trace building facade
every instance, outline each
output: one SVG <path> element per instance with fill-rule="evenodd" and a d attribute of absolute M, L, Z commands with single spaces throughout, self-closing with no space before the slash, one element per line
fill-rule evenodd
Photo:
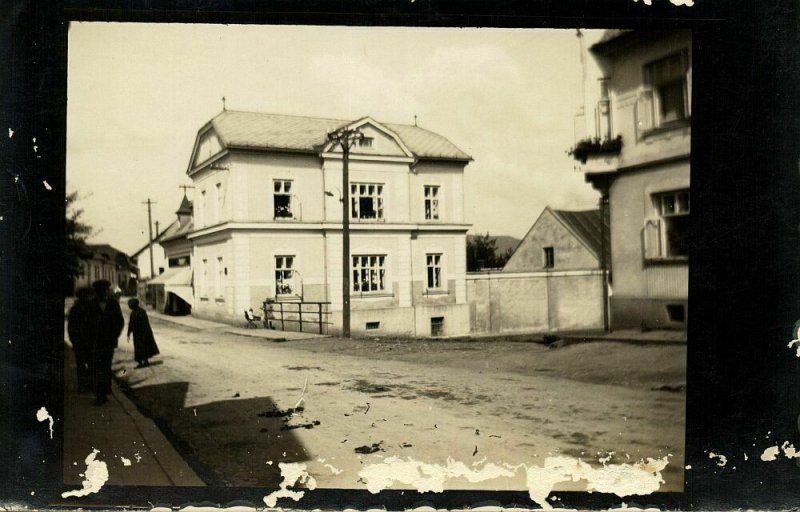
<path fill-rule="evenodd" d="M 105 280 L 111 283 L 112 289 L 119 287 L 125 294 L 134 293 L 136 285 L 137 269 L 125 253 L 107 244 L 87 244 L 88 253 L 82 259 L 82 274 L 75 280 L 73 290 L 83 287 L 90 287 L 93 282 L 100 280 Z"/>
<path fill-rule="evenodd" d="M 573 151 L 588 182 L 601 193 L 603 205 L 608 207 L 611 234 L 610 291 L 611 328 L 615 329 L 632 328 L 658 329 L 663 328 L 685 329 L 688 321 L 688 272 L 691 241 L 689 232 L 690 198 L 690 159 L 692 67 L 691 62 L 692 40 L 688 30 L 641 31 L 607 31 L 588 51 L 599 72 L 599 80 L 586 79 L 587 102 L 582 113 L 587 137 L 577 143 Z"/>
<path fill-rule="evenodd" d="M 188 236 L 193 248 L 194 297 L 193 314 L 211 318 L 241 319 L 245 309 L 258 309 L 265 300 L 288 303 L 327 303 L 328 332 L 341 331 L 343 306 L 342 201 L 343 156 L 340 148 L 327 141 L 327 133 L 346 127 L 359 130 L 364 136 L 349 152 L 349 166 L 350 282 L 351 328 L 354 334 L 459 335 L 470 331 L 465 280 L 465 242 L 468 225 L 464 223 L 463 172 L 471 158 L 441 136 L 416 126 L 385 124 L 366 118 L 353 122 L 349 121 L 229 111 L 223 111 L 199 130 L 187 173 L 195 185 L 193 230 Z"/>

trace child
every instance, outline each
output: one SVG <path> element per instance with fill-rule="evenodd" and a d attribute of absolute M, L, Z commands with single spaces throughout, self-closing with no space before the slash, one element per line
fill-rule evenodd
<path fill-rule="evenodd" d="M 127 302 L 131 310 L 128 327 L 128 342 L 133 335 L 134 349 L 134 357 L 138 364 L 135 368 L 140 368 L 149 366 L 149 358 L 159 354 L 159 350 L 156 344 L 149 322 L 147 315 L 145 310 L 139 307 L 139 301 L 136 299 L 131 299 Z"/>

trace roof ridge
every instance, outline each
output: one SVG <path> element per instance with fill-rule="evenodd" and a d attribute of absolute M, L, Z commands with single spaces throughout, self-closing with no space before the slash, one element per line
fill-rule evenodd
<path fill-rule="evenodd" d="M 269 112 L 233 109 L 227 109 L 214 116 L 212 120 L 226 113 L 234 113 L 267 116 L 295 118 L 307 119 L 321 121 L 328 121 L 348 123 L 353 123 L 361 121 L 365 119 L 370 119 L 384 126 L 399 126 L 418 129 L 443 137 L 442 135 L 423 127 L 417 125 L 393 122 L 385 122 L 380 120 L 369 114 L 359 116 L 353 119 L 346 119 L 330 117 L 322 117 L 306 115 L 288 114 L 284 114 Z"/>

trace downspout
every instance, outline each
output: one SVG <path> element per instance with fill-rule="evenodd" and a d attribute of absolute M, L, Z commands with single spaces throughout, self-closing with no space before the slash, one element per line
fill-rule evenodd
<path fill-rule="evenodd" d="M 609 313 L 609 288 L 608 284 L 609 268 L 609 264 L 607 256 L 606 235 L 606 219 L 608 215 L 609 200 L 608 193 L 608 185 L 602 187 L 600 202 L 601 232 L 601 241 L 600 264 L 602 284 L 603 312 L 603 326 L 604 332 L 609 332 L 610 328 Z"/>

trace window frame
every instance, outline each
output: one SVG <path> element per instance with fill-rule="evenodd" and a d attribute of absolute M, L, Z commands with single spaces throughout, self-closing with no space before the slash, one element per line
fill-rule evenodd
<path fill-rule="evenodd" d="M 292 201 L 294 185 L 294 180 L 290 179 L 276 178 L 272 180 L 273 184 L 272 190 L 273 206 L 272 210 L 273 216 L 273 220 L 292 220 L 296 219 L 293 208 Z M 278 206 L 276 199 L 279 197 L 285 197 L 287 202 L 287 206 Z M 286 210 L 287 215 L 278 215 L 278 208 L 282 208 Z"/>
<path fill-rule="evenodd" d="M 284 254 L 277 254 L 273 256 L 274 274 L 274 290 L 276 299 L 292 297 L 298 297 L 295 277 L 296 273 L 296 255 Z M 288 285 L 288 291 L 281 291 L 281 286 L 285 290 Z M 290 274 L 287 278 L 286 273 Z M 288 259 L 288 267 L 286 264 Z M 278 264 L 281 260 L 281 265 Z"/>
<path fill-rule="evenodd" d="M 388 254 L 353 254 L 351 257 L 351 295 L 359 296 L 382 295 L 390 294 L 390 289 L 388 283 Z M 359 279 L 366 270 L 370 285 L 370 289 L 365 291 L 362 287 L 363 279 Z M 372 289 L 373 271 L 376 272 L 378 288 Z M 377 265 L 373 266 L 371 258 L 375 258 Z M 367 261 L 366 267 L 362 262 Z"/>
<path fill-rule="evenodd" d="M 443 287 L 444 276 L 443 269 L 443 254 L 440 252 L 436 253 L 426 253 L 426 263 L 425 267 L 426 271 L 426 291 L 442 291 L 446 288 Z M 434 277 L 434 284 L 431 286 L 431 278 Z M 431 270 L 433 270 L 434 274 L 431 274 Z"/>
<path fill-rule="evenodd" d="M 543 269 L 555 269 L 555 251 L 553 246 L 543 247 Z"/>
<path fill-rule="evenodd" d="M 640 139 L 652 134 L 689 126 L 691 118 L 691 78 L 692 72 L 691 53 L 689 49 L 685 48 L 680 50 L 647 62 L 642 67 L 643 86 L 638 95 L 635 112 L 637 132 Z M 680 118 L 668 120 L 663 120 L 663 110 L 662 88 L 666 87 L 680 83 L 683 97 L 683 110 Z M 680 59 L 681 72 L 676 73 L 674 77 L 660 78 L 655 77 L 657 66 L 676 58 Z"/>
<path fill-rule="evenodd" d="M 672 223 L 673 219 L 688 219 L 691 215 L 691 196 L 689 187 L 652 192 L 650 196 L 652 207 L 653 217 L 645 219 L 644 234 L 644 258 L 645 262 L 682 263 L 688 261 L 688 249 L 686 254 L 673 254 L 670 232 L 673 228 Z M 653 237 L 653 232 L 658 233 Z M 671 199 L 671 205 L 667 202 Z M 681 201 L 681 196 L 685 197 Z"/>
<path fill-rule="evenodd" d="M 441 207 L 442 203 L 441 196 L 441 185 L 435 184 L 437 185 L 423 185 L 423 207 L 424 219 L 427 221 L 441 221 Z M 435 216 L 433 207 L 435 204 Z M 429 201 L 430 203 L 430 209 L 429 206 Z M 429 191 L 431 192 L 429 196 Z"/>
<path fill-rule="evenodd" d="M 371 182 L 350 182 L 350 206 L 349 211 L 351 220 L 359 222 L 381 222 L 385 221 L 385 206 L 384 195 L 385 183 Z M 373 199 L 373 210 L 375 213 L 375 217 L 363 217 L 361 210 L 361 198 L 369 198 Z M 369 187 L 374 187 L 374 194 L 369 192 Z M 361 192 L 362 187 L 366 188 L 366 194 Z"/>

